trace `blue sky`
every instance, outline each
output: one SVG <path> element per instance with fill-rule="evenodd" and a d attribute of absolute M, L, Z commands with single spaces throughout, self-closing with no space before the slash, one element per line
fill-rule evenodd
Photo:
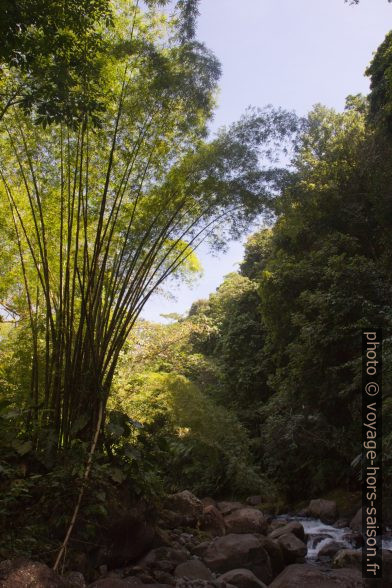
<path fill-rule="evenodd" d="M 198 36 L 216 55 L 222 64 L 223 73 L 220 86 L 219 102 L 212 128 L 231 123 L 240 117 L 248 105 L 263 106 L 269 104 L 295 110 L 300 114 L 305 114 L 318 102 L 342 111 L 346 95 L 368 91 L 368 81 L 363 74 L 374 52 L 392 26 L 392 5 L 385 0 L 362 0 L 358 6 L 351 6 L 341 0 L 236 0 L 201 0 Z M 192 287 L 182 285 L 170 290 L 176 298 L 157 295 L 148 302 L 142 316 L 150 320 L 161 321 L 161 313 L 185 313 L 194 300 L 206 297 L 217 288 L 227 273 L 237 270 L 243 251 L 242 243 L 232 243 L 226 254 L 213 258 L 205 248 L 198 253 L 205 273 Z"/>

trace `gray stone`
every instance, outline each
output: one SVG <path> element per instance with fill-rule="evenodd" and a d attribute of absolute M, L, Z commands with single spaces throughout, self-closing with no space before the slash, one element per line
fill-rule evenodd
<path fill-rule="evenodd" d="M 237 588 L 266 588 L 266 584 L 257 578 L 254 573 L 247 569 L 243 569 L 239 569 L 231 570 L 227 572 L 219 577 L 219 581 L 222 582 L 223 581 L 236 587 Z"/>
<path fill-rule="evenodd" d="M 305 541 L 305 533 L 304 528 L 302 524 L 296 521 L 293 521 L 285 525 L 279 527 L 272 531 L 268 536 L 273 539 L 277 539 L 281 536 L 287 533 L 292 533 L 296 536 L 302 541 Z"/>
<path fill-rule="evenodd" d="M 346 545 L 340 542 L 332 541 L 322 547 L 318 553 L 318 559 L 320 559 L 324 557 L 329 558 L 331 558 L 335 556 L 337 552 L 341 550 L 346 548 Z"/>
<path fill-rule="evenodd" d="M 198 560 L 189 560 L 182 563 L 177 566 L 174 573 L 175 577 L 186 577 L 191 579 L 195 579 L 212 580 L 213 578 L 211 571 L 207 567 L 204 563 Z"/>
<path fill-rule="evenodd" d="M 332 564 L 334 568 L 351 568 L 361 570 L 362 568 L 362 550 L 344 549 L 338 551 L 333 560 Z"/>
<path fill-rule="evenodd" d="M 262 497 L 259 495 L 253 495 L 255 496 L 251 496 L 246 499 L 246 503 L 251 506 L 256 506 L 261 504 L 262 502 Z"/>
<path fill-rule="evenodd" d="M 333 501 L 322 499 L 314 499 L 316 500 L 311 500 L 308 509 L 310 517 L 311 516 L 319 519 L 326 524 L 332 524 L 337 520 L 338 516 L 337 510 L 336 503 Z"/>
<path fill-rule="evenodd" d="M 216 504 L 217 507 L 220 512 L 225 516 L 229 514 L 230 514 L 236 510 L 243 508 L 244 506 L 243 504 L 239 502 L 221 501 Z"/>
<path fill-rule="evenodd" d="M 306 556 L 307 552 L 307 546 L 297 537 L 292 533 L 287 533 L 280 536 L 277 540 L 281 547 L 282 548 L 283 556 L 287 564 L 295 563 L 297 560 L 302 559 Z"/>
<path fill-rule="evenodd" d="M 67 583 L 55 572 L 43 563 L 31 561 L 23 558 L 12 560 L 6 560 L 1 563 L 0 570 L 0 588 L 67 588 Z"/>
<path fill-rule="evenodd" d="M 306 564 L 292 564 L 285 568 L 285 570 L 270 584 L 269 588 L 361 588 L 363 585 L 361 574 L 355 570 L 341 570 L 327 574 L 314 566 Z"/>
<path fill-rule="evenodd" d="M 268 523 L 262 512 L 257 509 L 249 507 L 236 510 L 224 518 L 225 523 L 228 533 L 255 533 L 266 534 L 268 530 Z"/>
<path fill-rule="evenodd" d="M 269 555 L 256 535 L 250 534 L 228 534 L 228 535 L 214 539 L 209 545 L 203 557 L 205 564 L 214 572 L 224 573 L 230 570 L 240 568 L 245 568 L 250 570 L 261 580 L 268 585 L 272 578 L 272 570 Z"/>

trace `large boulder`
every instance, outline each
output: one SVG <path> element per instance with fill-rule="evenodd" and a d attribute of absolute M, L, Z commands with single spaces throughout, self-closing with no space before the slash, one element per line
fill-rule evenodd
<path fill-rule="evenodd" d="M 208 506 L 204 507 L 203 514 L 199 524 L 199 528 L 212 536 L 223 536 L 226 532 L 226 526 L 224 518 L 221 512 L 213 505 Z"/>
<path fill-rule="evenodd" d="M 238 502 L 228 501 L 221 501 L 216 504 L 216 505 L 219 511 L 225 516 L 235 511 L 244 507 L 243 503 Z"/>
<path fill-rule="evenodd" d="M 268 585 L 272 579 L 272 570 L 269 556 L 258 537 L 252 534 L 230 534 L 214 539 L 209 545 L 203 556 L 204 563 L 214 572 L 224 573 L 233 569 L 242 568 L 249 569 L 261 580 Z"/>
<path fill-rule="evenodd" d="M 266 588 L 266 585 L 260 580 L 256 577 L 254 573 L 247 569 L 240 568 L 227 572 L 219 577 L 219 582 L 223 582 L 227 584 L 231 584 L 237 588 Z"/>
<path fill-rule="evenodd" d="M 181 526 L 192 526 L 196 524 L 203 514 L 203 503 L 193 494 L 188 489 L 168 496 L 165 501 L 164 506 L 167 511 L 176 513 Z"/>
<path fill-rule="evenodd" d="M 236 510 L 224 518 L 225 523 L 228 533 L 255 533 L 266 534 L 268 530 L 268 523 L 262 512 L 254 508 L 249 507 Z"/>
<path fill-rule="evenodd" d="M 332 564 L 334 568 L 349 568 L 361 570 L 362 568 L 362 550 L 347 549 L 343 549 L 338 551 L 333 560 Z"/>
<path fill-rule="evenodd" d="M 282 549 L 284 559 L 287 564 L 292 564 L 299 560 L 303 560 L 307 553 L 307 546 L 297 537 L 292 533 L 287 533 L 280 536 L 277 540 Z"/>
<path fill-rule="evenodd" d="M 67 583 L 69 588 L 85 588 L 86 586 L 85 579 L 82 573 L 77 571 L 69 571 L 65 574 L 64 579 L 65 579 Z"/>
<path fill-rule="evenodd" d="M 292 533 L 296 536 L 302 541 L 305 541 L 305 533 L 304 528 L 302 524 L 296 521 L 291 522 L 274 529 L 268 536 L 272 539 L 277 539 L 281 536 L 287 533 Z"/>
<path fill-rule="evenodd" d="M 23 558 L 12 560 L 6 560 L 0 563 L 0 588 L 68 588 L 67 583 L 55 572 L 43 563 L 35 562 Z"/>
<path fill-rule="evenodd" d="M 204 507 L 211 506 L 211 505 L 216 507 L 217 503 L 216 500 L 211 497 L 207 496 L 209 497 L 202 498 L 201 501 Z"/>
<path fill-rule="evenodd" d="M 350 523 L 350 527 L 353 531 L 358 533 L 362 533 L 362 506 L 356 513 L 352 519 Z"/>
<path fill-rule="evenodd" d="M 255 495 L 251 496 L 246 499 L 246 503 L 251 506 L 257 506 L 261 504 L 262 502 L 262 497 L 259 495 Z"/>
<path fill-rule="evenodd" d="M 327 543 L 319 550 L 318 555 L 318 559 L 327 558 L 331 558 L 335 556 L 339 551 L 346 548 L 346 545 L 343 543 L 335 541 L 331 541 Z"/>
<path fill-rule="evenodd" d="M 285 570 L 270 584 L 269 588 L 358 588 L 363 587 L 362 578 L 360 572 L 353 570 L 338 570 L 332 573 L 326 573 L 312 565 L 304 564 L 293 564 L 285 568 Z"/>
<path fill-rule="evenodd" d="M 116 568 L 137 560 L 145 554 L 153 545 L 155 534 L 155 530 L 153 526 L 145 520 L 143 513 L 140 513 L 135 510 L 114 518 L 107 531 L 108 544 L 106 562 L 110 568 Z"/>
<path fill-rule="evenodd" d="M 212 572 L 208 569 L 204 563 L 198 560 L 194 559 L 195 560 L 189 560 L 178 565 L 175 570 L 174 575 L 179 578 L 185 577 L 191 579 L 213 580 Z"/>
<path fill-rule="evenodd" d="M 160 547 L 152 550 L 138 562 L 141 568 L 154 570 L 159 569 L 162 571 L 169 572 L 174 570 L 178 564 L 185 562 L 189 559 L 189 553 L 187 550 L 171 548 L 172 547 Z"/>
<path fill-rule="evenodd" d="M 273 574 L 273 578 L 277 576 L 285 567 L 285 560 L 283 554 L 282 547 L 276 542 L 270 538 L 260 535 L 258 537 L 260 542 L 262 546 L 269 555 Z"/>
<path fill-rule="evenodd" d="M 328 500 L 322 499 L 316 499 L 310 501 L 308 508 L 309 516 L 320 519 L 323 523 L 328 524 L 332 524 L 337 520 L 338 516 L 336 502 Z"/>

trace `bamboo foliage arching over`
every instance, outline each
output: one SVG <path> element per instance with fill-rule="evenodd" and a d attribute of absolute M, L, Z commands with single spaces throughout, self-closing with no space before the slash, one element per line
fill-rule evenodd
<path fill-rule="evenodd" d="M 296 130 L 296 120 L 289 114 L 278 111 L 250 112 L 238 123 L 220 133 L 210 142 L 206 142 L 206 123 L 211 115 L 219 67 L 213 56 L 201 45 L 193 41 L 161 40 L 159 27 L 146 22 L 139 11 L 132 25 L 132 38 L 127 40 L 126 56 L 113 63 L 111 102 L 100 126 L 92 125 L 87 115 L 73 127 L 57 124 L 44 129 L 33 125 L 24 113 L 16 109 L 7 113 L 1 122 L 0 151 L 1 198 L 8 203 L 10 223 L 15 235 L 15 256 L 21 268 L 33 341 L 30 419 L 56 447 L 68 446 L 75 437 L 91 441 L 101 404 L 105 406 L 120 352 L 141 310 L 154 291 L 171 275 L 195 267 L 194 251 L 206 238 L 214 248 L 222 246 L 230 235 L 237 236 L 268 203 L 273 193 L 274 170 L 260 168 L 260 153 L 269 156 L 271 143 Z"/>

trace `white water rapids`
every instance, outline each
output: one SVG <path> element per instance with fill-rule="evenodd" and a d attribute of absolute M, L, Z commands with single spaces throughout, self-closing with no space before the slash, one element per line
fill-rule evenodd
<path fill-rule="evenodd" d="M 338 528 L 322 523 L 319 519 L 296 517 L 290 517 L 289 520 L 295 520 L 299 522 L 303 525 L 307 538 L 307 545 L 308 551 L 306 560 L 313 561 L 317 560 L 320 550 L 327 545 L 333 542 L 336 542 L 342 544 L 342 549 L 346 548 L 351 549 L 358 549 L 348 538 L 344 537 L 352 533 L 352 530 L 348 527 Z M 385 536 L 382 543 L 383 549 L 392 550 L 392 536 Z"/>

